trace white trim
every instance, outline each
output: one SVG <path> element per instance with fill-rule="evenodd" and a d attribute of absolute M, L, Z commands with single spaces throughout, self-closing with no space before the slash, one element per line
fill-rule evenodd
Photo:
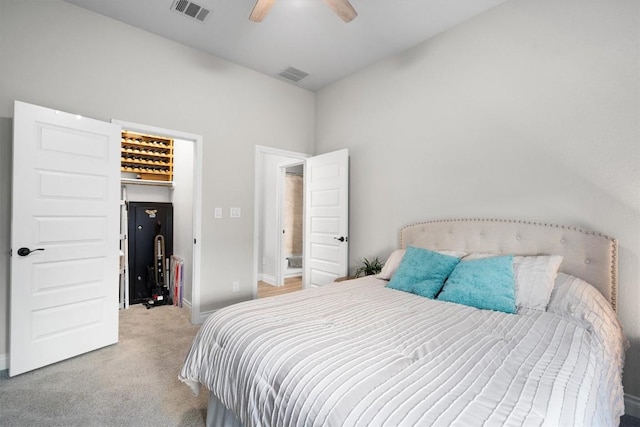
<path fill-rule="evenodd" d="M 285 278 L 297 277 L 302 276 L 303 272 L 303 268 L 298 268 L 296 269 L 292 269 L 288 272 L 284 274 L 284 278 L 287 279 Z"/>
<path fill-rule="evenodd" d="M 193 187 L 193 237 L 196 242 L 193 247 L 192 286 L 191 317 L 191 322 L 195 324 L 201 323 L 200 303 L 201 261 L 202 231 L 201 232 L 202 218 L 202 161 L 203 137 L 199 135 L 157 127 L 120 120 L 112 119 L 111 122 L 120 125 L 128 130 L 165 136 L 178 139 L 193 141 L 194 145 L 194 168 L 193 172 L 194 176 Z"/>
<path fill-rule="evenodd" d="M 268 275 L 263 273 L 261 281 L 267 284 L 274 286 L 283 286 L 278 284 L 276 279 L 274 276 Z"/>
<path fill-rule="evenodd" d="M 217 309 L 213 310 L 210 310 L 199 313 L 199 316 L 197 324 L 202 324 L 209 316 L 217 311 Z"/>
<path fill-rule="evenodd" d="M 270 154 L 291 157 L 295 159 L 303 160 L 313 156 L 308 154 L 273 148 L 264 146 L 256 145 L 254 157 L 254 228 L 253 245 L 254 249 L 253 272 L 253 281 L 252 285 L 253 299 L 257 299 L 258 289 L 258 270 L 259 246 L 260 220 L 262 213 L 260 207 L 260 180 L 262 176 L 262 165 L 261 156 L 264 154 Z"/>
<path fill-rule="evenodd" d="M 9 354 L 5 353 L 6 354 L 0 354 L 0 371 L 3 371 L 8 369 L 9 365 Z"/>
<path fill-rule="evenodd" d="M 625 414 L 638 418 L 640 418 L 640 398 L 629 394 L 625 394 L 624 396 L 625 410 Z"/>

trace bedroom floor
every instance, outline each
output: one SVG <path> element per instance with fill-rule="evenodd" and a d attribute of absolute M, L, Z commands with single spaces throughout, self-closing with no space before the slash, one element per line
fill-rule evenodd
<path fill-rule="evenodd" d="M 291 292 L 302 290 L 302 276 L 297 276 L 299 277 L 286 278 L 284 286 L 273 286 L 261 281 L 258 282 L 258 298 L 270 297 L 271 296 L 279 295 Z"/>
<path fill-rule="evenodd" d="M 203 427 L 209 393 L 204 389 L 196 398 L 187 386 L 179 381 L 177 377 L 194 336 L 199 329 L 199 325 L 191 325 L 188 315 L 184 310 L 171 306 L 161 306 L 149 310 L 139 304 L 120 312 L 119 342 L 114 345 L 8 379 L 7 371 L 0 372 L 0 426 L 164 426 Z"/>

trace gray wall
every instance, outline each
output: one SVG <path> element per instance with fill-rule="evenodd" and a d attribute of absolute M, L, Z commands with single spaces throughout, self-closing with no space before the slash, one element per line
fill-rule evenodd
<path fill-rule="evenodd" d="M 5 155 L 11 144 L 11 130 L 5 131 L 5 125 L 11 126 L 14 99 L 108 121 L 112 118 L 202 135 L 204 139 L 203 154 L 203 193 L 201 309 L 206 311 L 252 297 L 253 253 L 253 224 L 254 148 L 256 144 L 300 152 L 312 152 L 314 136 L 314 94 L 296 87 L 115 21 L 58 0 L 36 1 L 0 1 L 0 119 L 2 123 L 0 173 L 0 244 L 2 248 L 0 262 L 0 356 L 7 352 L 7 310 L 8 290 L 6 268 L 9 261 L 5 251 L 9 246 L 7 208 L 8 192 L 7 175 L 9 160 Z M 242 207 L 242 218 L 228 219 L 230 206 Z M 213 221 L 214 206 L 223 207 L 224 218 Z M 232 293 L 232 283 L 237 279 L 240 284 L 240 293 Z"/>
<path fill-rule="evenodd" d="M 393 58 L 388 59 L 316 93 L 316 154 L 349 147 L 351 159 L 350 257 L 352 264 L 361 257 L 386 256 L 398 245 L 398 228 L 415 221 L 448 217 L 492 217 L 521 219 L 576 225 L 610 234 L 619 239 L 619 315 L 632 346 L 627 355 L 624 382 L 626 392 L 640 397 L 640 212 L 639 3 L 635 0 L 512 0 Z"/>

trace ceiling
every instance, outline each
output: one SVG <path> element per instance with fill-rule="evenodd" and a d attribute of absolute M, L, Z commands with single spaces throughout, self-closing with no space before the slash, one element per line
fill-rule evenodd
<path fill-rule="evenodd" d="M 203 22 L 172 10 L 175 0 L 65 0 L 68 2 L 211 54 L 276 78 L 285 68 L 292 67 L 310 74 L 296 84 L 300 87 L 314 91 L 343 78 L 373 63 L 414 46 L 506 0 L 350 0 L 359 15 L 349 23 L 345 23 L 321 0 L 277 0 L 262 23 L 253 23 L 248 19 L 256 0 L 193 0 L 194 3 L 211 11 Z"/>

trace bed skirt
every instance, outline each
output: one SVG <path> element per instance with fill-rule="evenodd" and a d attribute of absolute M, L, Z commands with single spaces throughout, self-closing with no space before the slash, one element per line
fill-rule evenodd
<path fill-rule="evenodd" d="M 207 410 L 206 427 L 242 427 L 242 425 L 236 416 L 234 412 L 224 406 L 220 400 L 212 393 L 210 393 L 209 401 Z"/>

